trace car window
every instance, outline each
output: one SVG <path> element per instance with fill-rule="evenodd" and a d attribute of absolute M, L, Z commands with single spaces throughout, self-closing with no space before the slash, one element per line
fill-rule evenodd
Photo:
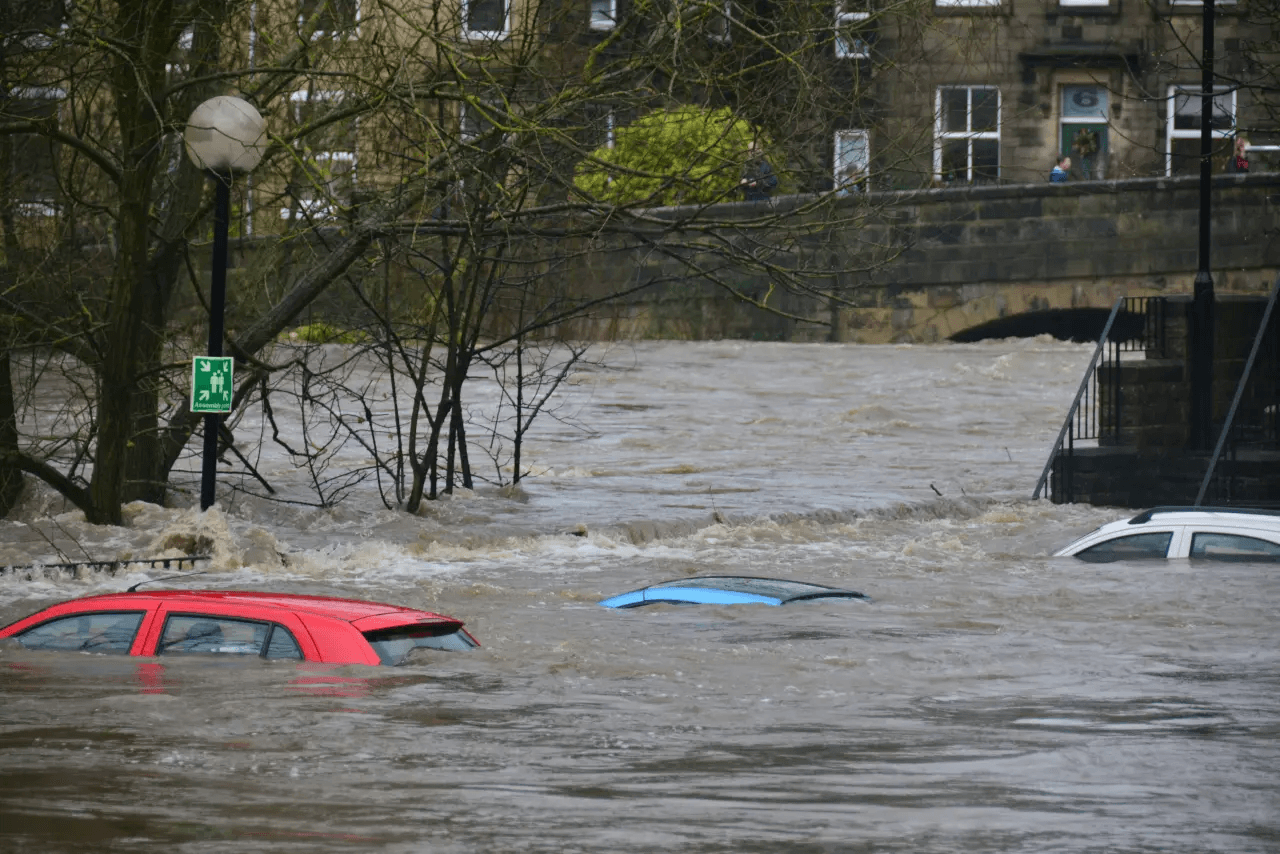
<path fill-rule="evenodd" d="M 156 654 L 201 654 L 262 655 L 267 651 L 268 635 L 274 635 L 272 623 L 205 615 L 172 615 L 168 619 Z M 282 640 L 278 649 L 284 649 L 288 642 Z M 297 643 L 290 637 L 295 649 Z"/>
<path fill-rule="evenodd" d="M 1189 557 L 1195 559 L 1226 561 L 1260 561 L 1275 562 L 1280 561 L 1280 545 L 1254 537 L 1231 534 L 1203 532 L 1197 532 L 1193 536 Z"/>
<path fill-rule="evenodd" d="M 97 612 L 80 614 L 53 620 L 34 627 L 17 636 L 17 641 L 27 648 L 53 650 L 75 650 L 114 654 L 128 654 L 145 612 Z"/>
<path fill-rule="evenodd" d="M 264 656 L 269 659 L 293 659 L 302 660 L 304 657 L 296 640 L 288 629 L 276 623 L 273 628 Z"/>
<path fill-rule="evenodd" d="M 1137 534 L 1113 538 L 1076 553 L 1076 557 L 1089 562 L 1107 562 L 1123 560 L 1166 558 L 1173 532 L 1157 532 Z"/>
<path fill-rule="evenodd" d="M 430 649 L 456 651 L 472 649 L 477 645 L 467 634 L 455 625 L 445 627 L 406 626 L 367 632 L 363 635 L 385 665 L 396 665 L 402 663 L 408 654 L 415 649 Z"/>

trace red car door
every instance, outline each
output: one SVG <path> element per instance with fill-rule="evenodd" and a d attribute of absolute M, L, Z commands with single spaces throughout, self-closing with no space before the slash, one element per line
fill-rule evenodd
<path fill-rule="evenodd" d="M 162 638 L 166 638 L 166 626 L 170 626 L 170 621 L 183 618 L 183 624 L 193 624 L 198 621 L 186 618 L 206 618 L 200 622 L 218 625 L 225 629 L 233 626 L 238 620 L 248 624 L 261 624 L 269 626 L 280 626 L 287 630 L 306 661 L 322 660 L 315 642 L 298 616 L 289 611 L 248 604 L 229 603 L 221 601 L 198 602 L 188 601 L 162 601 L 156 612 L 140 648 L 143 655 L 164 655 L 166 650 L 158 648 Z M 241 644 L 230 642 L 222 646 L 206 648 L 199 651 L 240 653 L 248 650 Z M 176 646 L 170 649 L 171 654 L 180 650 Z"/>

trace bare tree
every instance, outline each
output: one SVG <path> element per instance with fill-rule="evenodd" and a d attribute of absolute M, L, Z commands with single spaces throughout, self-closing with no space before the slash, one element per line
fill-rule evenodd
<path fill-rule="evenodd" d="M 331 503 L 359 477 L 388 478 L 388 503 L 412 510 L 444 491 L 473 483 L 472 447 L 487 448 L 520 479 L 520 442 L 584 347 L 551 347 L 601 307 L 664 281 L 615 279 L 604 284 L 578 279 L 604 246 L 615 260 L 640 251 L 669 259 L 671 281 L 697 277 L 766 310 L 788 313 L 778 296 L 846 302 L 858 270 L 835 270 L 823 242 L 833 223 L 857 223 L 869 210 L 818 191 L 832 184 L 825 152 L 832 127 L 873 121 L 876 101 L 857 73 L 831 74 L 829 57 L 858 38 L 875 18 L 833 22 L 830 2 L 724 3 L 718 0 L 636 0 L 614 19 L 591 18 L 588 4 L 563 0 L 410 7 L 389 3 L 345 4 L 337 0 L 268 3 L 90 0 L 56 22 L 40 21 L 6 39 L 0 69 L 7 90 L 50 94 L 55 109 L 36 115 L 7 100 L 0 128 L 11 161 L 15 144 L 41 146 L 57 179 L 44 209 L 31 210 L 32 188 L 8 181 L 0 190 L 6 383 L 0 383 L 0 493 L 11 501 L 14 472 L 24 471 L 52 485 L 96 522 L 117 523 L 128 500 L 165 501 L 173 469 L 201 421 L 186 410 L 186 367 L 208 310 L 198 287 L 210 201 L 205 179 L 181 153 L 181 128 L 194 106 L 209 95 L 238 90 L 269 118 L 274 143 L 251 183 L 237 186 L 237 240 L 246 260 L 236 272 L 226 344 L 241 365 L 236 407 L 259 407 L 269 425 L 306 406 L 296 422 L 367 448 L 366 462 L 349 473 L 330 471 L 332 441 L 314 436 L 288 449 L 311 468 L 318 502 Z M 579 168 L 623 126 L 648 113 L 683 104 L 731 111 L 770 142 L 784 192 L 801 193 L 791 203 L 744 212 L 722 206 L 729 193 L 678 208 L 653 208 L 669 191 L 702 179 L 682 168 L 656 173 L 656 193 L 627 200 L 593 193 L 576 178 Z M 306 318 L 361 335 L 365 354 L 379 354 L 394 385 L 395 451 L 379 445 L 349 415 L 365 409 L 367 389 L 335 366 L 278 341 L 287 330 Z M 50 380 L 62 388 L 46 417 L 53 431 L 35 436 L 22 428 Z M 489 406 L 470 407 L 467 390 L 484 374 L 494 379 Z M 250 472 L 250 456 L 236 448 L 234 418 L 223 437 Z M 744 269 L 769 284 L 762 290 L 742 286 Z M 594 159 L 616 178 L 632 166 Z M 918 154 L 906 135 L 889 152 Z"/>

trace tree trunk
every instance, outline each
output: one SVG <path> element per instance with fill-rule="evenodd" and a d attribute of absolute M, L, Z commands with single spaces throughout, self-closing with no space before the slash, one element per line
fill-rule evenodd
<path fill-rule="evenodd" d="M 15 454 L 19 451 L 18 436 L 11 372 L 11 357 L 8 351 L 0 352 L 0 518 L 4 517 L 13 509 L 21 495 L 24 484 L 22 472 L 10 461 L 9 454 Z"/>
<path fill-rule="evenodd" d="M 136 54 L 122 56 L 111 74 L 124 159 L 121 170 L 116 223 L 118 244 L 99 380 L 97 445 L 90 489 L 92 502 L 91 523 L 121 524 L 123 503 L 146 495 L 159 473 L 157 418 L 158 406 L 157 381 L 161 350 L 161 338 L 166 302 L 149 270 L 148 255 L 150 239 L 152 188 L 157 153 L 162 149 L 162 126 L 148 93 L 159 88 L 149 77 L 163 74 L 163 58 L 154 57 L 148 37 L 147 2 L 122 3 L 116 21 L 123 43 L 136 49 Z"/>

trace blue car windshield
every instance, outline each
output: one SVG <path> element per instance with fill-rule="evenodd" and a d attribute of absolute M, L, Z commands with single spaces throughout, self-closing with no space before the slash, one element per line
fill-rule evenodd
<path fill-rule="evenodd" d="M 650 590 L 675 587 L 684 588 L 709 588 L 765 596 L 783 601 L 799 597 L 830 595 L 847 595 L 851 592 L 816 584 L 779 579 L 729 576 L 703 576 L 659 583 L 651 586 Z"/>

